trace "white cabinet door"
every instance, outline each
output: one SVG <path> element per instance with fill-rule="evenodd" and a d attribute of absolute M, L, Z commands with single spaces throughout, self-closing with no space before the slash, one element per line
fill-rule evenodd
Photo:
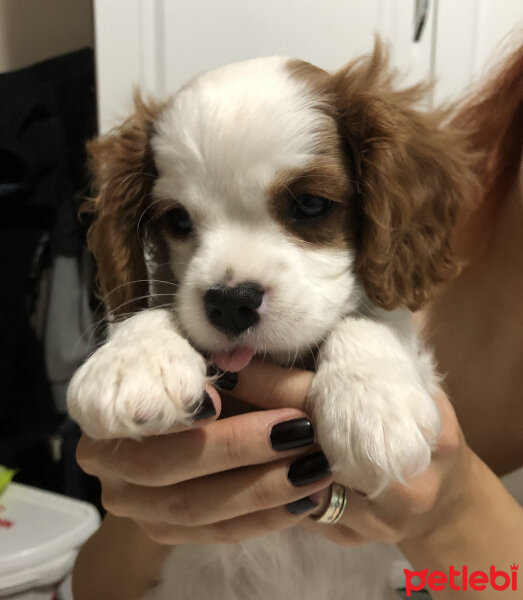
<path fill-rule="evenodd" d="M 164 32 L 166 64 L 165 83 L 169 90 L 178 88 L 181 83 L 200 71 L 235 61 L 262 56 L 278 55 L 298 57 L 330 69 L 338 67 L 356 54 L 367 51 L 372 45 L 373 35 L 378 19 L 379 0 L 293 0 L 235 0 L 174 2 L 167 0 L 164 4 Z"/>
<path fill-rule="evenodd" d="M 430 75 L 430 54 L 435 0 L 430 1 L 424 33 L 420 42 L 413 42 L 415 0 L 284 0 L 190 0 L 96 0 L 95 5 L 100 122 L 102 132 L 129 111 L 133 85 L 138 86 L 148 92 L 161 97 L 173 92 L 197 73 L 219 65 L 252 57 L 277 54 L 298 57 L 328 69 L 337 68 L 355 56 L 371 50 L 376 32 L 392 42 L 394 60 L 402 67 L 413 66 L 411 78 L 420 79 Z"/>
<path fill-rule="evenodd" d="M 257 56 L 280 54 L 303 58 L 328 69 L 335 69 L 357 55 L 371 50 L 376 32 L 391 43 L 393 63 L 406 74 L 405 84 L 431 77 L 437 79 L 432 99 L 436 103 L 458 96 L 469 83 L 477 78 L 501 51 L 497 47 L 512 29 L 516 31 L 510 40 L 513 46 L 523 30 L 523 0 L 322 0 L 184 0 L 95 0 L 95 17 L 100 127 L 103 132 L 130 111 L 133 87 L 139 87 L 146 92 L 162 97 L 173 92 L 197 73 L 222 64 Z M 420 38 L 415 41 L 416 17 L 425 8 L 424 23 Z"/>
<path fill-rule="evenodd" d="M 357 55 L 367 52 L 372 48 L 376 32 L 390 41 L 405 65 L 411 63 L 414 0 L 322 0 L 263 0 L 237 0 L 174 2 L 165 0 L 162 17 L 164 46 L 166 91 L 176 89 L 196 72 L 238 60 L 274 54 L 301 58 L 329 70 L 338 68 Z M 426 76 L 430 63 L 426 54 L 425 60 L 418 63 L 418 76 Z M 428 21 L 423 41 L 428 41 L 431 25 Z"/>
<path fill-rule="evenodd" d="M 502 58 L 507 52 L 523 43 L 523 0 L 438 0 L 437 29 L 435 37 L 434 72 L 437 82 L 434 101 L 439 102 L 455 98 Z"/>
<path fill-rule="evenodd" d="M 402 80 L 406 85 L 429 79 L 432 74 L 432 67 L 433 39 L 436 27 L 437 7 L 439 0 L 386 0 L 381 3 L 377 31 L 391 43 L 391 51 L 393 63 L 402 74 Z"/>

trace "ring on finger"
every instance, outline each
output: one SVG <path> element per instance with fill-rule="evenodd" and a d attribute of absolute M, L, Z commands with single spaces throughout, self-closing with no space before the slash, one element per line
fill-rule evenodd
<path fill-rule="evenodd" d="M 337 523 L 343 514 L 347 504 L 347 489 L 339 483 L 333 482 L 330 487 L 330 495 L 328 504 L 324 511 L 319 515 L 312 515 L 311 518 L 315 521 L 320 523 L 331 524 Z"/>

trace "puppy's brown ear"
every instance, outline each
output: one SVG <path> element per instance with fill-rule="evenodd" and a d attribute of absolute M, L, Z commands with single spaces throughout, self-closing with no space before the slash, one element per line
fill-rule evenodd
<path fill-rule="evenodd" d="M 154 125 L 164 105 L 156 102 L 145 102 L 137 93 L 135 99 L 135 112 L 119 127 L 108 134 L 89 143 L 90 165 L 96 196 L 86 201 L 81 212 L 92 213 L 94 218 L 88 233 L 88 246 L 96 258 L 98 284 L 105 306 L 115 315 L 136 311 L 147 306 L 148 278 L 144 254 L 143 214 L 147 207 L 156 172 L 150 142 L 151 136 L 154 132 Z"/>
<path fill-rule="evenodd" d="M 472 156 L 467 152 L 465 134 L 445 125 L 447 115 L 444 111 L 423 112 L 415 107 L 427 90 L 426 85 L 400 90 L 395 89 L 395 73 L 389 70 L 387 54 L 378 41 L 372 55 L 355 61 L 333 76 L 334 91 L 338 104 L 338 117 L 341 131 L 353 156 L 355 178 L 359 189 L 359 220 L 357 269 L 369 299 L 387 310 L 403 305 L 415 311 L 431 296 L 436 286 L 453 276 L 457 270 L 451 239 L 458 212 L 467 201 L 475 186 L 471 170 Z"/>

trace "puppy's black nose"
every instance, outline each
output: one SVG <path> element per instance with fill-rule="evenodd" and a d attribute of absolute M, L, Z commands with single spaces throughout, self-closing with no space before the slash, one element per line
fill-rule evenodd
<path fill-rule="evenodd" d="M 257 283 L 246 282 L 233 287 L 218 285 L 207 290 L 204 297 L 204 303 L 207 317 L 214 326 L 228 334 L 238 335 L 253 325 L 260 319 L 256 310 L 262 303 L 264 291 Z"/>

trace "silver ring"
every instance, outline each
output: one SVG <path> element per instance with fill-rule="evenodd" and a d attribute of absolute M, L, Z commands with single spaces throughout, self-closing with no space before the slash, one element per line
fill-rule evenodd
<path fill-rule="evenodd" d="M 333 482 L 330 488 L 330 496 L 328 505 L 321 515 L 314 516 L 310 517 L 316 522 L 328 524 L 334 524 L 338 522 L 342 515 L 347 505 L 347 489 L 339 483 Z"/>

